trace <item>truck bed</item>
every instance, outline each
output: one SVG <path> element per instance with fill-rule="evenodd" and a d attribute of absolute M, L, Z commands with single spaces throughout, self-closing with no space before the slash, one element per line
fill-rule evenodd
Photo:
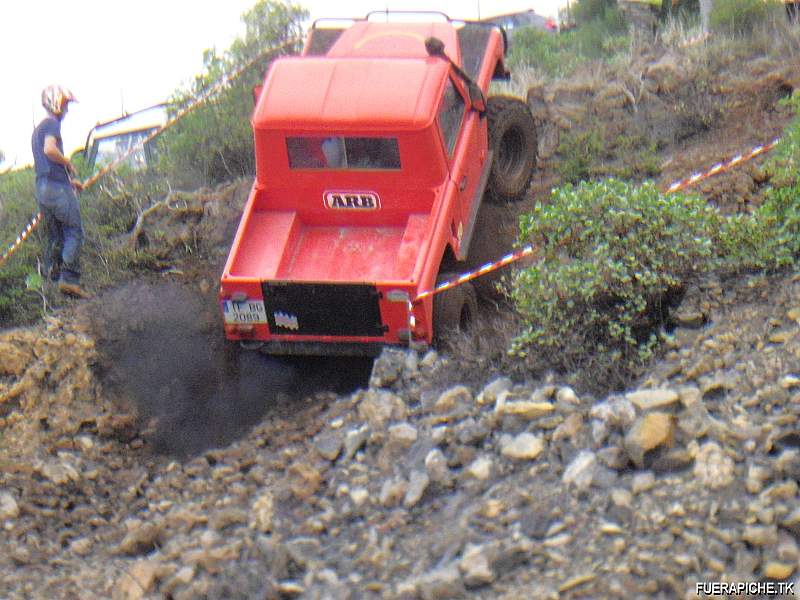
<path fill-rule="evenodd" d="M 304 223 L 296 211 L 253 211 L 243 231 L 230 271 L 231 276 L 257 279 L 262 281 L 273 280 L 343 282 L 412 281 L 429 226 L 429 214 L 411 214 L 403 226 L 323 226 Z"/>

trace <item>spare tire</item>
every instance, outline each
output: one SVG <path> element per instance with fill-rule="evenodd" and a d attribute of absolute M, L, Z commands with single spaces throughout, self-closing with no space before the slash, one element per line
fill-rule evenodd
<path fill-rule="evenodd" d="M 494 154 L 485 195 L 490 202 L 516 202 L 523 199 L 530 185 L 537 158 L 537 136 L 534 120 L 526 103 L 520 99 L 504 96 L 493 96 L 487 100 L 489 148 Z"/>

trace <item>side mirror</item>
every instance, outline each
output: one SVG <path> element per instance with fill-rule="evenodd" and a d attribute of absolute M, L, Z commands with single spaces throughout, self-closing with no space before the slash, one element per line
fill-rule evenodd
<path fill-rule="evenodd" d="M 486 101 L 483 93 L 476 83 L 456 64 L 450 58 L 445 51 L 445 45 L 440 39 L 433 37 L 428 37 L 425 41 L 425 47 L 429 56 L 442 58 L 450 63 L 451 67 L 466 85 L 470 103 L 470 108 L 477 111 L 483 116 L 486 112 Z"/>

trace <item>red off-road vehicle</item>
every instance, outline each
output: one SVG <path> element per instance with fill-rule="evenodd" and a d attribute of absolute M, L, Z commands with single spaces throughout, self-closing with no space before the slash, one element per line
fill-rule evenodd
<path fill-rule="evenodd" d="M 301 56 L 275 60 L 268 71 L 252 117 L 256 157 L 256 177 L 221 279 L 220 298 L 226 336 L 277 354 L 374 354 L 387 344 L 429 343 L 442 331 L 462 325 L 477 311 L 475 291 L 468 283 L 420 301 L 416 297 L 459 268 L 467 258 L 482 198 L 505 203 L 525 197 L 535 164 L 536 132 L 527 104 L 511 97 L 486 97 L 491 80 L 509 77 L 504 64 L 505 33 L 495 25 L 451 20 L 438 12 L 427 15 L 427 21 L 377 22 L 373 13 L 344 27 L 326 27 L 319 21 L 312 26 Z"/>

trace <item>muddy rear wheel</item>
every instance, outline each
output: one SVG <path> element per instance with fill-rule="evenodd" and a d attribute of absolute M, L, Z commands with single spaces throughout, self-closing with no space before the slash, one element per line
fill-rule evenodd
<path fill-rule="evenodd" d="M 478 312 L 477 295 L 473 283 L 464 283 L 434 296 L 433 307 L 434 340 L 438 345 L 449 335 L 467 330 L 471 324 L 475 322 Z M 459 276 L 455 273 L 443 273 L 437 279 L 437 284 L 452 280 Z"/>
<path fill-rule="evenodd" d="M 489 138 L 489 146 L 493 153 L 493 160 L 486 190 L 486 198 L 493 202 L 515 202 L 523 199 L 530 185 L 536 162 L 537 138 L 534 120 L 526 103 L 518 98 L 502 96 L 489 97 L 487 103 Z"/>

